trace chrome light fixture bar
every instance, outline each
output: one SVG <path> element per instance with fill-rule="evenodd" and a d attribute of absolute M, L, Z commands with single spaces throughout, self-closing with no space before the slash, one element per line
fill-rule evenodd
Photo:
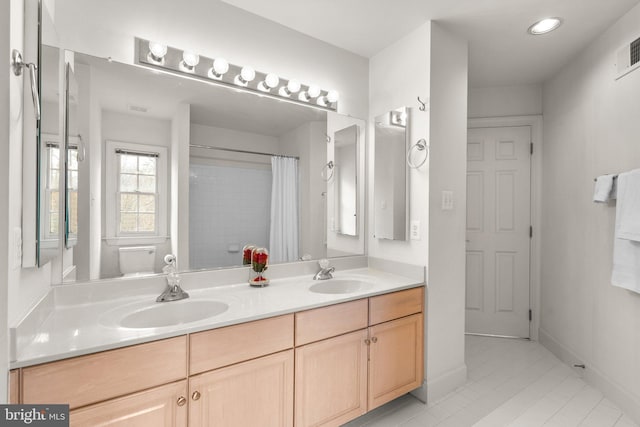
<path fill-rule="evenodd" d="M 135 53 L 134 63 L 141 66 L 229 88 L 272 98 L 296 104 L 331 111 L 337 111 L 339 95 L 335 90 L 321 90 L 318 86 L 301 84 L 296 79 L 286 80 L 272 73 L 264 73 L 247 66 L 241 66 L 229 63 L 223 58 L 208 58 L 197 54 L 136 37 L 135 42 Z"/>

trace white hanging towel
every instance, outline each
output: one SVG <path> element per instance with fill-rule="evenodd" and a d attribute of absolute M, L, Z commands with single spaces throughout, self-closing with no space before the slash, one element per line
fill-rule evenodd
<path fill-rule="evenodd" d="M 632 171 L 620 174 L 617 179 L 617 198 L 613 261 L 612 284 L 627 289 L 640 293 L 640 168 Z"/>
<path fill-rule="evenodd" d="M 615 175 L 611 174 L 599 176 L 596 180 L 593 199 L 594 202 L 604 203 L 615 197 L 614 186 L 615 181 L 614 179 Z"/>

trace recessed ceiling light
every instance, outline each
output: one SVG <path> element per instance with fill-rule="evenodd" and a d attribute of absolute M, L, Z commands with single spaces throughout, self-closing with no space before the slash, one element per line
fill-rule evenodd
<path fill-rule="evenodd" d="M 558 28 L 563 22 L 561 18 L 555 17 L 546 18 L 539 21 L 535 23 L 528 28 L 528 33 L 534 35 L 539 35 L 547 33 L 552 31 Z"/>

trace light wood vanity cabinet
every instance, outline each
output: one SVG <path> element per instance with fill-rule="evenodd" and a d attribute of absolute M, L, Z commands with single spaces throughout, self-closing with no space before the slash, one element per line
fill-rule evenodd
<path fill-rule="evenodd" d="M 296 427 L 319 426 L 339 426 L 420 386 L 423 379 L 423 287 L 303 312 L 296 313 L 296 402 L 295 415 Z M 311 344 L 305 343 L 319 339 Z"/>
<path fill-rule="evenodd" d="M 221 328 L 24 368 L 10 372 L 12 399 L 21 403 L 69 403 L 71 410 L 71 426 L 162 426 L 166 427 L 247 426 L 301 427 L 306 426 L 338 426 L 421 385 L 423 377 L 423 307 L 424 287 Z"/>

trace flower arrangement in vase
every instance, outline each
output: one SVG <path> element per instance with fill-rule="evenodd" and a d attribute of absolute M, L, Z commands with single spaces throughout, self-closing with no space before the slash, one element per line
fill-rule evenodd
<path fill-rule="evenodd" d="M 251 262 L 252 270 L 256 273 L 253 278 L 251 278 L 249 282 L 251 286 L 260 287 L 266 287 L 269 283 L 269 279 L 263 276 L 264 271 L 268 268 L 268 264 L 269 254 L 266 248 L 253 248 L 251 256 Z"/>

